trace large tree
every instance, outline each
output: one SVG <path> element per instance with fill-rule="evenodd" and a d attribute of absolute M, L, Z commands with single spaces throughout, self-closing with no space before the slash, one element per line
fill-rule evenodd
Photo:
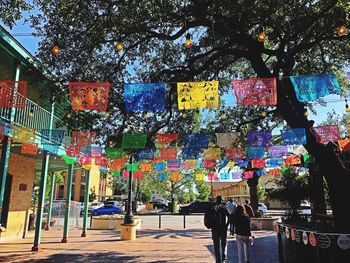
<path fill-rule="evenodd" d="M 80 125 L 77 119 L 87 124 L 87 128 L 101 128 L 101 133 L 111 137 L 122 132 L 140 130 L 152 134 L 165 127 L 170 131 L 184 132 L 189 126 L 191 118 L 195 111 L 186 112 L 185 118 L 175 109 L 176 89 L 174 84 L 169 85 L 166 112 L 150 115 L 145 121 L 142 114 L 126 114 L 124 107 L 121 83 L 128 80 L 174 82 L 178 81 L 219 79 L 221 92 L 228 89 L 230 80 L 237 77 L 281 77 L 278 82 L 278 97 L 277 112 L 273 116 L 280 115 L 291 128 L 305 128 L 307 132 L 307 140 L 306 149 L 311 153 L 322 170 L 330 190 L 331 203 L 337 231 L 350 232 L 347 214 L 349 204 L 347 200 L 350 175 L 339 159 L 334 147 L 317 143 L 314 135 L 313 124 L 304 114 L 304 104 L 297 100 L 289 75 L 321 73 L 342 69 L 347 63 L 350 51 L 349 35 L 339 37 L 335 31 L 339 23 L 349 24 L 349 3 L 345 0 L 268 0 L 260 1 L 256 0 L 234 1 L 229 0 L 147 1 L 122 1 L 116 0 L 104 1 L 68 0 L 56 1 L 40 1 L 41 14 L 35 16 L 32 20 L 38 34 L 42 38 L 38 56 L 44 67 L 54 73 L 58 82 L 63 85 L 72 80 L 85 81 L 109 81 L 113 88 L 109 105 L 110 116 L 106 117 L 95 114 L 76 114 L 72 125 Z M 264 27 L 268 39 L 263 43 L 256 39 L 260 26 Z M 58 57 L 49 53 L 55 41 L 63 48 Z M 190 49 L 184 49 L 183 42 L 187 33 L 191 34 L 193 45 Z M 116 52 L 115 47 L 117 41 L 123 41 L 126 49 L 122 52 Z M 235 126 L 228 126 L 235 130 L 242 128 L 238 120 Z"/>

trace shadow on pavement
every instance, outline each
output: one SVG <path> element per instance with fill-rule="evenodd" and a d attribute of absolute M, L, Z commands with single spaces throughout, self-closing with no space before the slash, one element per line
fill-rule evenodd
<path fill-rule="evenodd" d="M 156 239 L 159 239 L 163 237 L 178 238 L 178 236 L 185 237 L 190 237 L 193 239 L 197 239 L 210 238 L 211 234 L 208 230 L 194 229 L 185 229 L 181 230 L 181 229 L 176 230 L 172 229 L 143 229 L 143 230 L 137 233 L 137 237 L 152 237 Z"/>

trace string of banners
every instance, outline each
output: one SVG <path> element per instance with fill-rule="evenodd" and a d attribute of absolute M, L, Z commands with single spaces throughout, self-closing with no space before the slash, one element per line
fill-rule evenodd
<path fill-rule="evenodd" d="M 166 82 L 159 83 L 124 83 L 124 89 L 125 107 L 127 112 L 132 111 L 164 111 L 165 107 L 166 89 Z M 237 104 L 246 106 L 257 105 L 266 105 L 273 106 L 277 104 L 277 78 L 247 78 L 249 79 L 232 80 L 233 93 L 236 99 Z M 177 82 L 177 101 L 179 110 L 188 109 L 215 108 L 219 108 L 219 81 L 202 81 L 198 82 Z M 89 82 L 69 82 L 68 87 L 73 110 L 89 110 L 106 111 L 108 103 L 109 91 L 109 83 Z M 336 94 L 340 95 L 341 91 L 338 81 L 333 73 L 326 74 L 317 74 L 298 76 L 290 76 L 297 98 L 301 102 L 313 101 L 330 94 Z M 12 102 L 6 102 L 6 90 L 11 90 L 13 84 L 4 82 L 0 82 L 0 99 L 3 101 L 1 105 L 10 105 Z M 24 88 L 21 92 L 25 94 Z"/>
<path fill-rule="evenodd" d="M 350 249 L 350 239 L 349 235 L 344 234 L 322 233 L 314 231 L 310 231 L 298 229 L 296 229 L 290 226 L 286 226 L 281 224 L 276 224 L 276 233 L 284 238 L 293 242 L 299 243 L 308 246 L 316 248 L 317 246 L 321 249 L 334 249 L 336 246 L 342 250 L 346 250 Z"/>

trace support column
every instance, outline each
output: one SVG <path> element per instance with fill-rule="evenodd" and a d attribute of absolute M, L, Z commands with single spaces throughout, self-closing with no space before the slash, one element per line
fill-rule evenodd
<path fill-rule="evenodd" d="M 83 224 L 83 228 L 82 232 L 81 237 L 86 237 L 87 224 L 88 212 L 89 193 L 90 185 L 90 170 L 85 170 L 85 177 L 86 175 L 85 182 L 85 186 L 84 203 L 84 213 Z"/>
<path fill-rule="evenodd" d="M 50 229 L 50 225 L 52 210 L 52 205 L 54 193 L 55 185 L 55 176 L 56 176 L 54 172 L 53 171 L 51 178 L 50 192 L 49 199 L 48 209 L 47 218 L 47 222 L 45 230 L 49 230 Z"/>
<path fill-rule="evenodd" d="M 2 209 L 3 209 L 4 196 L 6 185 L 6 181 L 8 169 L 8 165 L 10 153 L 10 149 L 12 137 L 12 131 L 8 134 L 4 134 L 4 138 L 2 144 L 2 153 L 0 161 L 0 231 L 1 231 L 5 230 L 3 226 L 4 222 L 3 221 L 3 213 Z M 9 121 L 11 126 L 13 126 L 16 109 L 12 107 L 9 111 L 9 117 L 8 115 Z M 15 81 L 19 81 L 20 71 L 20 65 L 18 62 L 16 66 L 15 77 Z M 5 129 L 6 131 L 6 126 Z"/>
<path fill-rule="evenodd" d="M 71 201 L 71 193 L 73 176 L 74 170 L 74 166 L 73 164 L 69 164 L 68 169 L 67 192 L 66 190 L 66 202 L 65 215 L 64 224 L 63 237 L 61 241 L 63 243 L 67 243 L 68 231 L 69 224 L 69 220 Z"/>
<path fill-rule="evenodd" d="M 133 173 L 131 170 L 129 176 L 128 189 L 128 193 L 127 210 L 124 219 L 124 224 L 133 224 L 134 222 L 133 214 L 132 211 L 131 207 L 132 193 L 132 185 Z M 130 152 L 130 164 L 132 167 L 133 157 L 133 152 Z"/>
<path fill-rule="evenodd" d="M 32 251 L 38 251 L 41 237 L 42 217 L 43 211 L 43 207 L 45 199 L 45 193 L 47 177 L 48 168 L 49 160 L 49 154 L 45 153 L 43 156 L 41 174 L 41 179 L 40 183 L 39 194 L 37 212 L 35 228 L 35 231 L 34 244 L 32 248 Z"/>

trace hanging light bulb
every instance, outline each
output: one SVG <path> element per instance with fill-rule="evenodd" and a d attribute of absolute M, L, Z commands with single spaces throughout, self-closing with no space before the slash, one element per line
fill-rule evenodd
<path fill-rule="evenodd" d="M 257 40 L 260 42 L 264 42 L 266 39 L 266 37 L 263 26 L 261 24 L 259 27 L 259 32 L 257 36 Z"/>
<path fill-rule="evenodd" d="M 109 140 L 109 146 L 112 146 L 113 145 L 113 141 L 111 140 Z"/>
<path fill-rule="evenodd" d="M 347 102 L 347 99 L 345 99 L 345 103 L 346 103 L 345 107 L 345 111 L 348 112 L 350 112 L 350 110 L 349 106 Z"/>
<path fill-rule="evenodd" d="M 57 41 L 56 43 L 55 41 L 54 45 L 51 50 L 54 55 L 57 56 L 60 52 L 60 47 Z"/>
<path fill-rule="evenodd" d="M 261 116 L 265 118 L 267 116 L 267 112 L 266 111 L 262 111 L 261 114 Z"/>
<path fill-rule="evenodd" d="M 225 111 L 221 111 L 220 120 L 224 120 L 228 118 L 227 117 L 225 113 Z"/>
<path fill-rule="evenodd" d="M 344 25 L 340 25 L 337 30 L 339 36 L 344 36 L 347 32 L 347 30 L 345 26 Z"/>
<path fill-rule="evenodd" d="M 188 117 L 187 116 L 187 115 L 184 111 L 181 116 L 184 118 Z"/>
<path fill-rule="evenodd" d="M 34 115 L 34 110 L 32 106 L 28 114 L 28 116 L 32 118 Z"/>
<path fill-rule="evenodd" d="M 72 117 L 71 111 L 70 113 L 69 111 L 66 115 L 67 120 L 68 119 L 71 119 Z"/>
<path fill-rule="evenodd" d="M 305 117 L 308 116 L 308 112 L 306 108 L 304 108 L 304 113 L 303 114 Z"/>
<path fill-rule="evenodd" d="M 110 115 L 110 113 L 106 111 L 105 114 L 106 117 L 108 118 Z"/>
<path fill-rule="evenodd" d="M 120 52 L 124 50 L 124 45 L 122 41 L 118 41 L 116 45 L 116 49 L 119 53 Z"/>
<path fill-rule="evenodd" d="M 192 44 L 192 42 L 190 34 L 189 33 L 186 35 L 186 39 L 184 45 L 186 49 L 187 47 L 187 49 L 191 48 Z"/>
<path fill-rule="evenodd" d="M 146 119 L 149 117 L 147 112 L 145 111 L 143 114 L 143 118 Z"/>

